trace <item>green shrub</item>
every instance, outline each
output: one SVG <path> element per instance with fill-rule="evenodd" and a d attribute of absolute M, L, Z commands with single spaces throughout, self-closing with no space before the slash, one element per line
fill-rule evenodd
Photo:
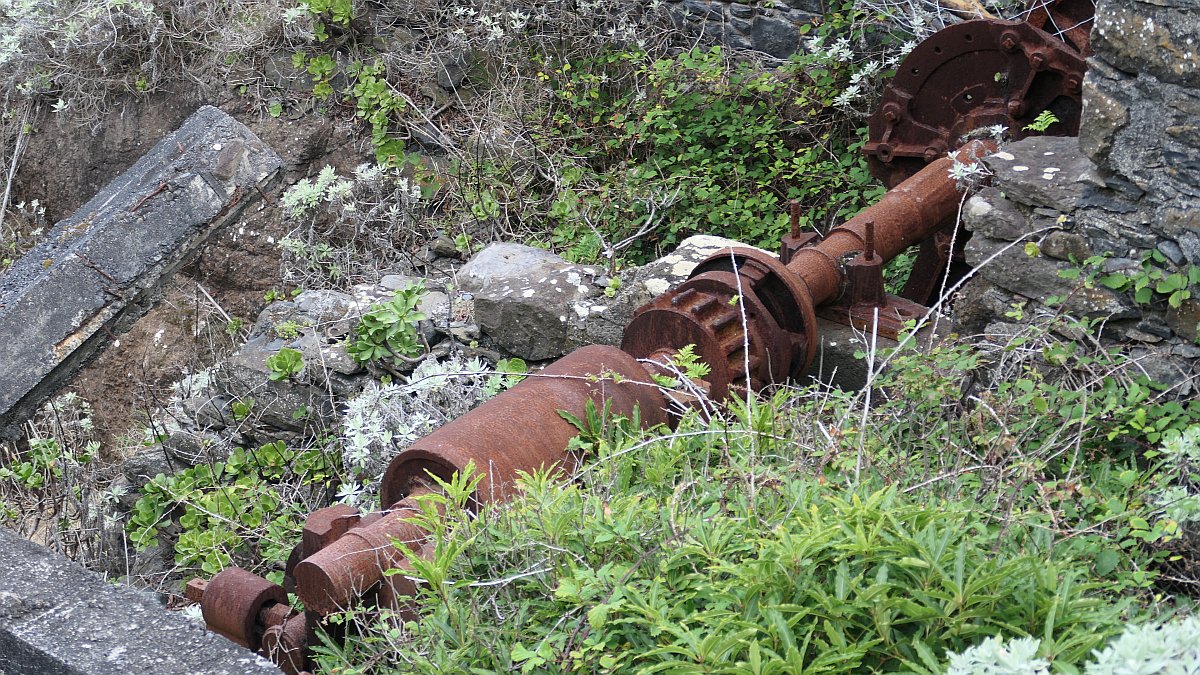
<path fill-rule="evenodd" d="M 144 486 L 125 527 L 130 542 L 140 551 L 163 542 L 164 532 L 178 531 L 169 540 L 176 563 L 187 573 L 212 575 L 233 564 L 252 567 L 285 561 L 297 539 L 307 509 L 300 493 L 325 492 L 337 467 L 323 450 L 290 451 L 282 441 L 264 445 L 255 450 L 235 449 L 225 461 L 199 465 L 169 476 L 160 474 Z"/>
<path fill-rule="evenodd" d="M 333 668 L 382 659 L 392 667 L 431 672 L 463 670 L 702 672 L 707 668 L 749 669 L 758 672 L 860 672 L 871 670 L 938 672 L 947 651 L 961 650 L 989 636 L 1016 633 L 1043 637 L 1051 658 L 1077 664 L 1120 628 L 1121 604 L 1108 601 L 1078 561 L 1029 544 L 1033 531 L 1017 516 L 999 523 L 969 501 L 938 501 L 890 489 L 845 489 L 795 471 L 795 458 L 774 433 L 770 406 L 742 410 L 735 424 L 685 422 L 674 435 L 644 443 L 621 431 L 591 445 L 594 459 L 578 482 L 564 484 L 544 473 L 525 477 L 523 498 L 447 530 L 447 538 L 469 538 L 472 544 L 436 575 L 454 584 L 428 584 L 420 599 L 425 613 L 408 635 L 332 644 L 322 650 L 322 667 Z"/>
<path fill-rule="evenodd" d="M 563 158 L 561 188 L 551 198 L 549 214 L 556 224 L 552 241 L 580 258 L 617 254 L 619 241 L 631 247 L 629 257 L 639 261 L 693 233 L 717 233 L 772 250 L 788 228 L 787 201 L 801 200 L 803 227 L 826 226 L 858 211 L 884 192 L 867 171 L 860 150 L 863 138 L 845 122 L 834 122 L 834 101 L 845 88 L 858 65 L 819 51 L 797 55 L 778 71 L 768 72 L 747 62 L 732 62 L 719 46 L 706 50 L 695 48 L 670 58 L 657 58 L 636 50 L 614 50 L 591 59 L 573 62 L 543 73 L 557 95 L 552 111 L 552 152 Z M 822 31 L 844 31 L 854 24 L 854 13 L 833 15 Z"/>
<path fill-rule="evenodd" d="M 394 292 L 390 301 L 373 305 L 355 328 L 355 338 L 348 348 L 348 353 L 356 360 L 363 363 L 386 360 L 397 363 L 420 353 L 423 348 L 419 341 L 418 323 L 426 318 L 417 308 L 424 293 L 423 282 L 418 281 Z"/>

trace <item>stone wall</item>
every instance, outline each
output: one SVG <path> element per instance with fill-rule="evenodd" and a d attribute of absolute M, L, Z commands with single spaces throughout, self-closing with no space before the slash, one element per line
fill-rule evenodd
<path fill-rule="evenodd" d="M 1187 273 L 1192 265 L 1200 265 L 1200 11 L 1200 0 L 1101 0 L 1098 5 L 1089 70 L 1084 86 L 1084 109 L 1079 139 L 1030 138 L 1010 145 L 986 163 L 995 175 L 991 186 L 970 199 L 964 208 L 964 223 L 974 234 L 967 246 L 968 262 L 978 267 L 977 277 L 967 285 L 959 311 L 963 331 L 978 331 L 1003 320 L 1012 303 L 1025 302 L 1028 310 L 1040 311 L 1051 297 L 1065 299 L 1053 306 L 1075 315 L 1102 319 L 1103 337 L 1132 345 L 1132 352 L 1156 380 L 1179 385 L 1179 394 L 1188 394 L 1200 367 L 1197 326 L 1200 321 L 1200 297 L 1189 298 L 1173 307 L 1166 293 L 1154 293 L 1150 302 L 1136 302 L 1131 289 L 1112 289 L 1099 282 L 1086 287 L 1060 273 L 1095 255 L 1107 258 L 1083 272 L 1098 281 L 1118 272 L 1132 278 Z M 1200 286 L 1193 285 L 1190 293 L 1200 296 Z"/>
<path fill-rule="evenodd" d="M 783 60 L 800 49 L 802 36 L 798 28 L 820 18 L 823 13 L 821 0 L 747 0 L 743 3 L 726 0 L 668 0 L 669 9 L 679 22 L 690 25 L 715 40 L 734 48 L 755 50 Z"/>

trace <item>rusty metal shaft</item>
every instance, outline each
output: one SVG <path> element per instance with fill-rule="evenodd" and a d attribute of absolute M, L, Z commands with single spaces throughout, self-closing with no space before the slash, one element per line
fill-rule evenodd
<path fill-rule="evenodd" d="M 843 265 L 848 256 L 867 250 L 867 222 L 874 222 L 873 253 L 887 262 L 911 246 L 931 236 L 957 211 L 961 193 L 949 171 L 955 161 L 969 163 L 995 150 L 995 144 L 975 140 L 958 151 L 954 157 L 943 157 L 929 164 L 916 174 L 888 192 L 876 203 L 842 225 L 831 230 L 820 243 L 801 249 L 793 254 L 786 268 L 804 280 L 814 305 L 820 305 L 837 298 L 841 292 Z"/>

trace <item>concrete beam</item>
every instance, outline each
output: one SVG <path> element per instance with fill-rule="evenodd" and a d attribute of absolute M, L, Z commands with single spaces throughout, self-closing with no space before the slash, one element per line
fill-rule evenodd
<path fill-rule="evenodd" d="M 235 219 L 280 179 L 282 161 L 245 126 L 213 107 L 205 105 L 69 218 L 58 223 L 43 239 L 0 278 L 0 438 L 17 436 L 19 425 L 97 353 L 152 305 L 163 281 L 190 259 L 215 229 Z"/>
<path fill-rule="evenodd" d="M 48 675 L 221 674 L 279 674 L 277 666 L 176 613 L 166 611 L 152 593 L 110 584 L 85 568 L 0 527 L 0 675 Z"/>

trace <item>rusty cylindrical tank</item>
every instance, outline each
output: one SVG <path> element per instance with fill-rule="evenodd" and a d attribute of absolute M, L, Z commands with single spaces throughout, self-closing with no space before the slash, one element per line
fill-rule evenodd
<path fill-rule="evenodd" d="M 601 411 L 608 400 L 610 414 L 631 417 L 636 409 L 645 427 L 666 422 L 665 400 L 645 370 L 633 357 L 612 346 L 589 346 L 578 349 L 509 390 L 410 446 L 389 463 L 381 485 L 381 504 L 394 503 L 429 481 L 429 473 L 446 481 L 473 461 L 482 476 L 473 498 L 477 505 L 507 500 L 513 495 L 518 474 L 556 465 L 569 472 L 575 468 L 575 459 L 566 454 L 567 444 L 579 431 L 558 413 L 561 409 L 583 420 L 589 400 Z"/>

